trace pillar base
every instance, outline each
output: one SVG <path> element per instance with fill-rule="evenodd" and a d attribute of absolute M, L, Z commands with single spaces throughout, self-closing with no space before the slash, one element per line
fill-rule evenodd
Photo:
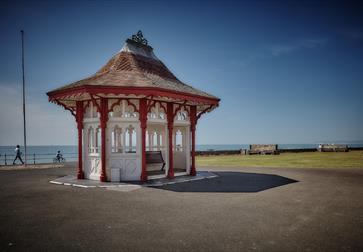
<path fill-rule="evenodd" d="M 103 175 L 100 176 L 100 181 L 102 182 L 106 182 L 106 177 Z"/>
<path fill-rule="evenodd" d="M 147 180 L 147 175 L 145 174 L 141 174 L 140 179 L 142 182 L 146 182 Z"/>
<path fill-rule="evenodd" d="M 172 179 L 175 178 L 174 172 L 170 172 L 172 173 L 168 173 L 167 177 L 168 179 Z"/>
<path fill-rule="evenodd" d="M 190 176 L 196 176 L 196 171 L 195 170 L 191 170 L 190 172 Z"/>
<path fill-rule="evenodd" d="M 77 177 L 77 179 L 84 179 L 84 173 L 82 172 L 78 172 Z"/>

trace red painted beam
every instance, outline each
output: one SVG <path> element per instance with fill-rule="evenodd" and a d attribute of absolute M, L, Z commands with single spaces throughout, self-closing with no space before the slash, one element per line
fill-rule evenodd
<path fill-rule="evenodd" d="M 51 91 L 47 93 L 50 100 L 60 99 L 63 97 L 82 94 L 83 93 L 88 93 L 93 95 L 100 94 L 123 94 L 128 95 L 135 94 L 133 95 L 157 96 L 161 96 L 168 97 L 180 100 L 184 100 L 196 102 L 208 105 L 218 105 L 220 99 L 216 97 L 215 98 L 182 92 L 165 89 L 157 87 L 123 87 L 106 86 L 86 85 L 82 85 L 84 86 L 75 87 L 59 90 Z"/>

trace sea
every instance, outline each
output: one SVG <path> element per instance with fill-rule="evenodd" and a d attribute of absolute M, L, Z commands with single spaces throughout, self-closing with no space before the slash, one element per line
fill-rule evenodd
<path fill-rule="evenodd" d="M 77 146 L 73 145 L 31 145 L 27 147 L 27 159 L 28 163 L 47 163 L 52 162 L 56 155 L 58 150 L 62 152 L 64 158 L 68 161 L 76 161 L 78 157 L 78 150 Z M 196 151 L 219 150 L 230 150 L 249 149 L 249 144 L 206 144 L 202 145 L 196 145 Z M 10 164 L 12 163 L 15 156 L 15 146 L 0 146 L 0 165 L 4 165 L 5 163 Z M 313 143 L 311 144 L 278 144 L 278 149 L 298 149 L 317 148 L 319 143 Z M 346 144 L 350 147 L 363 147 L 363 142 L 357 142 L 351 143 L 347 143 L 339 142 L 339 144 Z M 21 152 L 24 153 L 24 149 L 21 145 Z"/>

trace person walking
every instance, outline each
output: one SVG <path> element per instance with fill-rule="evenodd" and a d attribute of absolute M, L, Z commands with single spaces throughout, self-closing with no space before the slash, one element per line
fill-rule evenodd
<path fill-rule="evenodd" d="M 15 157 L 14 162 L 13 160 L 13 165 L 15 165 L 15 161 L 18 159 L 20 160 L 22 164 L 24 164 L 23 159 L 22 161 L 21 154 L 22 154 L 20 150 L 20 146 L 18 144 L 15 149 L 16 156 Z"/>

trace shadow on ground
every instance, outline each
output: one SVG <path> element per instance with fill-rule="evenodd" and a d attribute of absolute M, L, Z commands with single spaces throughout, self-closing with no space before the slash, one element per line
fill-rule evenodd
<path fill-rule="evenodd" d="M 258 192 L 272 188 L 294 183 L 299 181 L 276 175 L 270 174 L 247 173 L 239 172 L 212 172 L 218 175 L 218 177 L 207 179 L 193 181 L 182 183 L 172 184 L 159 187 L 159 189 L 168 190 L 178 192 L 236 192 L 245 193 Z"/>

